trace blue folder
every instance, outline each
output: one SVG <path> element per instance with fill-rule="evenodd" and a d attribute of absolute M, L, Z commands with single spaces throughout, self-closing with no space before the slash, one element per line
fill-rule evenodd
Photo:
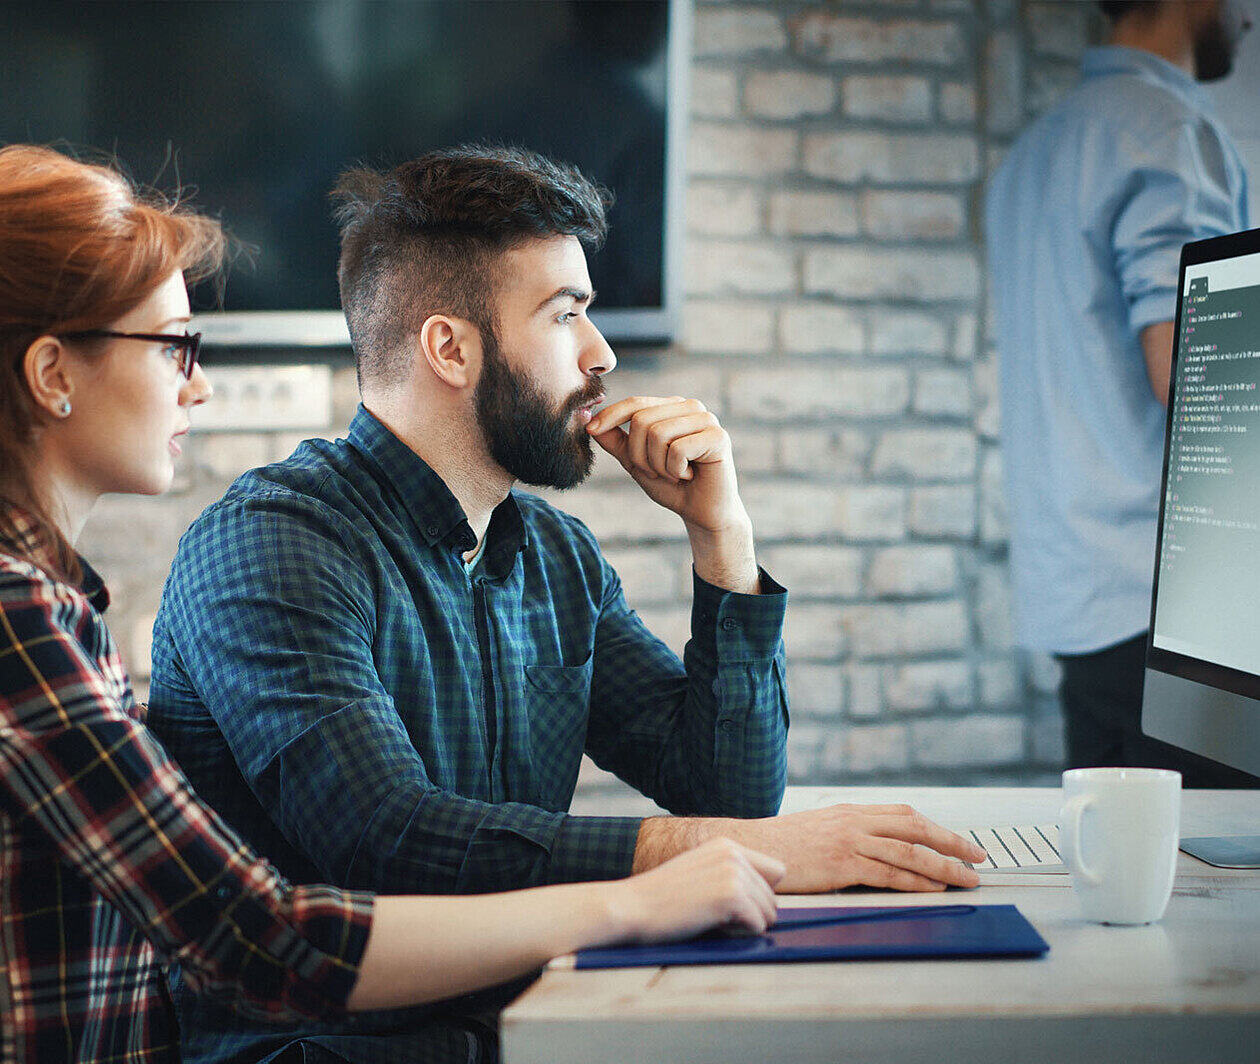
<path fill-rule="evenodd" d="M 682 941 L 658 945 L 595 948 L 577 952 L 572 966 L 578 969 L 654 966 L 837 960 L 1008 957 L 1041 956 L 1050 947 L 1014 905 L 967 905 L 955 906 L 810 908 L 780 909 L 776 923 L 765 934 L 750 936 L 711 933 Z"/>

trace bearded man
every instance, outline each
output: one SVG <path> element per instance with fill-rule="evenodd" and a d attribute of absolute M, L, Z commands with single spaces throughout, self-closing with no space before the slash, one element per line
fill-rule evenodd
<path fill-rule="evenodd" d="M 616 357 L 586 313 L 594 297 L 583 247 L 603 239 L 607 193 L 570 168 L 520 150 L 467 147 L 433 152 L 388 172 L 348 172 L 335 191 L 342 234 L 339 286 L 357 361 L 362 403 L 345 440 L 304 442 L 288 460 L 245 474 L 183 536 L 156 622 L 149 721 L 205 797 L 292 880 L 356 885 L 388 893 L 477 893 L 629 874 L 721 834 L 787 860 L 786 891 L 820 891 L 861 882 L 917 891 L 976 885 L 976 874 L 956 859 L 980 860 L 983 852 L 903 806 L 838 807 L 776 817 L 783 793 L 788 712 L 781 634 L 787 595 L 756 563 L 751 522 L 740 498 L 729 438 L 715 417 L 693 398 L 630 397 L 597 410 Z M 590 471 L 594 442 L 613 455 L 651 499 L 683 519 L 695 561 L 692 637 L 681 661 L 628 608 L 617 576 L 586 527 L 513 483 L 572 488 Z M 493 1020 L 466 1002 L 402 1018 L 388 1014 L 296 1033 L 253 1027 L 176 987 L 187 1060 L 342 1059 L 367 1061 L 494 1058 Z M 646 818 L 569 816 L 582 752 L 679 816 Z"/>

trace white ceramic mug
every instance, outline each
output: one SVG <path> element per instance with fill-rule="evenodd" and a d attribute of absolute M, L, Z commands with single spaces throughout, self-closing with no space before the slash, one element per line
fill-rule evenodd
<path fill-rule="evenodd" d="M 1062 853 L 1087 920 L 1110 924 L 1147 924 L 1162 918 L 1171 894 L 1178 852 L 1181 787 L 1181 774 L 1170 770 L 1116 767 L 1075 769 L 1063 773 L 1064 804 L 1060 814 Z"/>

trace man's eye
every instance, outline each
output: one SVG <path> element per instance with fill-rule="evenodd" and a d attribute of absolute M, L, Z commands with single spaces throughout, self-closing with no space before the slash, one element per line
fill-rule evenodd
<path fill-rule="evenodd" d="M 567 324 L 578 316 L 576 312 L 564 312 L 557 316 L 557 321 L 563 324 Z"/>

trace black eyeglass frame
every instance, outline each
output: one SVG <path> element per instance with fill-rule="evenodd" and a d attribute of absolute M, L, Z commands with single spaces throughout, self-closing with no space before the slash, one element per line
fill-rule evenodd
<path fill-rule="evenodd" d="M 184 354 L 179 363 L 181 373 L 190 380 L 198 363 L 202 337 L 202 333 L 182 334 L 154 334 L 122 332 L 96 329 L 98 330 L 83 330 L 59 334 L 62 339 L 70 340 L 100 338 L 116 338 L 131 339 L 162 343 L 181 348 Z"/>

